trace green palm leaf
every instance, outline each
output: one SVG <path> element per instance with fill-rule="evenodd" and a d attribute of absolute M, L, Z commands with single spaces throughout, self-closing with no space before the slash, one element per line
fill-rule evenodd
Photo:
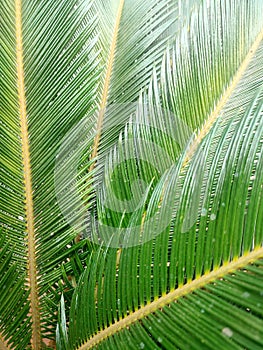
<path fill-rule="evenodd" d="M 184 17 L 188 18 L 188 13 L 182 6 L 178 12 L 177 2 L 169 1 L 91 1 L 87 0 L 58 2 L 51 1 L 31 2 L 16 0 L 4 0 L 1 4 L 1 43 L 2 53 L 0 59 L 1 81 L 1 176 L 0 180 L 1 190 L 0 206 L 1 224 L 9 252 L 3 269 L 10 265 L 7 271 L 19 270 L 20 278 L 14 272 L 10 285 L 20 286 L 22 295 L 27 297 L 27 302 L 13 289 L 5 307 L 1 309 L 1 340 L 16 349 L 34 348 L 39 349 L 43 347 L 42 338 L 54 340 L 56 323 L 57 302 L 59 298 L 59 291 L 64 288 L 60 281 L 63 276 L 75 272 L 69 260 L 79 252 L 82 263 L 92 247 L 84 241 L 78 243 L 76 238 L 83 230 L 83 225 L 72 228 L 63 216 L 57 202 L 54 180 L 55 161 L 64 137 L 86 115 L 90 119 L 85 131 L 90 140 L 90 146 L 78 171 L 77 177 L 81 179 L 82 193 L 87 201 L 84 210 L 92 204 L 93 187 L 91 170 L 98 155 L 105 153 L 118 137 L 119 131 L 116 127 L 115 137 L 102 141 L 102 124 L 106 122 L 105 108 L 112 102 L 136 101 L 141 90 L 149 83 L 154 62 L 159 75 L 162 57 L 168 43 L 173 41 Z M 19 315 L 19 324 L 14 322 L 12 327 L 3 315 L 6 309 L 13 310 L 15 305 L 18 310 L 24 310 L 29 304 L 29 312 Z M 78 202 L 65 204 L 70 211 L 71 205 L 79 212 L 83 211 L 83 202 L 78 208 Z M 64 262 L 65 266 L 63 272 L 60 267 Z M 65 183 L 63 190 L 68 190 Z M 180 22 L 176 19 L 179 14 Z"/>
<path fill-rule="evenodd" d="M 24 290 L 23 285 L 25 276 L 22 276 L 17 263 L 12 263 L 12 254 L 9 250 L 8 244 L 5 243 L 5 238 L 2 234 L 1 240 L 0 261 L 0 266 L 1 278 L 0 283 L 2 290 L 0 300 L 0 305 L 1 322 L 0 327 L 2 334 L 0 341 L 0 345 L 1 349 L 8 349 L 8 347 L 4 340 L 5 337 L 10 340 L 8 342 L 12 345 L 18 342 L 21 342 L 21 347 L 27 348 L 26 347 L 30 339 L 30 334 L 31 320 L 26 317 L 29 313 L 29 300 L 28 302 L 29 291 Z M 17 327 L 23 328 L 26 335 L 23 339 L 19 339 L 19 333 L 15 332 Z"/>
<path fill-rule="evenodd" d="M 30 312 L 27 316 L 32 318 L 31 337 L 32 348 L 41 348 L 41 334 L 50 333 L 54 324 L 54 317 L 50 317 L 50 307 L 56 310 L 56 305 L 51 305 L 54 298 L 51 286 L 58 281 L 60 274 L 59 265 L 69 257 L 72 249 L 66 250 L 66 245 L 71 245 L 76 233 L 67 226 L 60 213 L 56 201 L 53 185 L 53 173 L 55 154 L 62 136 L 87 110 L 94 101 L 86 101 L 86 97 L 93 96 L 98 75 L 94 70 L 96 55 L 92 54 L 89 61 L 86 55 L 93 50 L 95 42 L 86 45 L 86 37 L 93 34 L 96 20 L 94 16 L 89 18 L 89 8 L 83 2 L 75 12 L 72 1 L 62 5 L 47 3 L 22 5 L 20 1 L 6 1 L 3 5 L 4 19 L 1 31 L 4 53 L 1 57 L 1 69 L 4 73 L 1 103 L 1 120 L 3 131 L 3 143 L 4 158 L 1 173 L 1 222 L 6 230 L 5 234 L 14 254 L 13 259 L 19 261 L 19 268 L 24 277 L 23 290 L 29 290 Z M 20 337 L 27 336 L 26 330 L 22 326 L 17 333 Z M 20 344 L 18 336 L 14 347 L 24 349 L 24 345 Z M 86 81 L 89 76 L 89 82 L 80 91 L 78 87 Z M 70 30 L 63 30 L 65 22 Z"/>
<path fill-rule="evenodd" d="M 219 3 L 215 1 L 210 3 L 210 8 L 201 10 L 196 21 L 201 28 L 192 32 L 186 44 L 184 32 L 177 51 L 167 52 L 159 85 L 155 75 L 145 97 L 157 128 L 161 130 L 160 123 L 165 123 L 165 117 L 159 121 L 158 106 L 173 106 L 174 110 L 197 130 L 196 135 L 183 152 L 175 157 L 177 161 L 161 176 L 144 198 L 142 210 L 134 211 L 125 224 L 126 236 L 121 242 L 122 248 L 118 249 L 113 237 L 105 239 L 106 248 L 102 247 L 92 254 L 75 290 L 71 306 L 67 341 L 67 323 L 59 322 L 58 343 L 62 344 L 62 334 L 65 343 L 60 348 L 77 349 L 97 348 L 102 349 L 189 349 L 261 349 L 263 344 L 262 333 L 262 260 L 263 256 L 262 241 L 262 143 L 263 133 L 262 116 L 263 110 L 262 69 L 263 57 L 262 24 L 256 14 L 263 11 L 243 3 L 232 7 L 229 2 Z M 172 146 L 168 137 L 145 127 L 150 111 L 138 105 L 136 118 L 145 122 L 143 127 L 128 123 L 120 137 L 120 141 L 111 152 L 106 163 L 106 176 L 102 196 L 120 191 L 123 199 L 129 192 L 129 185 L 118 188 L 118 181 L 112 183 L 115 189 L 110 191 L 112 171 L 107 169 L 119 162 L 119 155 L 129 151 L 129 146 L 140 147 L 143 138 L 154 140 L 169 152 Z M 104 200 L 98 202 L 98 212 L 104 225 L 116 228 L 123 225 L 123 217 L 111 210 L 109 218 L 102 205 Z M 133 180 L 135 174 L 150 172 L 149 178 L 156 176 L 156 171 L 144 165 L 128 165 L 120 171 L 119 177 Z M 134 236 L 133 227 L 139 224 L 139 232 L 150 239 L 142 241 Z M 200 51 L 183 50 L 191 44 L 202 43 Z M 243 21 L 252 28 L 245 35 Z M 230 21 L 220 22 L 224 18 L 236 18 L 232 26 Z M 211 32 L 205 24 L 212 20 Z M 154 224 L 146 224 L 154 214 Z M 176 80 L 177 86 L 173 81 L 178 75 L 184 78 Z M 151 154 L 150 142 L 146 153 Z M 177 65 L 170 66 L 171 58 Z M 221 62 L 230 62 L 227 67 Z"/>

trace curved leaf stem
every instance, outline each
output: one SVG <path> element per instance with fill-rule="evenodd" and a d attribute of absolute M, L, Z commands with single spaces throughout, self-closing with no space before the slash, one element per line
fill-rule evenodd
<path fill-rule="evenodd" d="M 110 83 L 111 76 L 114 63 L 114 59 L 115 51 L 117 43 L 119 28 L 124 4 L 124 0 L 120 0 L 119 6 L 116 19 L 111 46 L 110 45 L 109 57 L 106 72 L 103 91 L 102 95 L 102 99 L 99 108 L 99 112 L 97 126 L 97 132 L 94 140 L 94 144 L 92 153 L 91 158 L 92 160 L 96 158 L 98 151 L 99 144 L 101 135 L 101 129 L 102 129 L 105 112 L 105 108 L 106 108 Z M 92 171 L 95 165 L 93 162 L 89 170 Z"/>
<path fill-rule="evenodd" d="M 216 121 L 225 105 L 240 81 L 244 73 L 255 54 L 263 38 L 263 28 L 256 38 L 249 51 L 247 55 L 239 68 L 236 74 L 233 78 L 232 81 L 220 99 L 218 103 L 213 111 L 207 119 L 203 126 L 198 133 L 189 148 L 185 156 L 182 166 L 183 169 L 188 163 L 191 159 L 201 141 L 207 134 L 212 127 L 215 121 Z"/>
<path fill-rule="evenodd" d="M 19 105 L 19 112 L 21 131 L 21 135 L 22 153 L 24 172 L 25 200 L 25 204 L 27 228 L 26 244 L 28 249 L 28 258 L 27 262 L 28 270 L 28 286 L 30 289 L 30 299 L 32 322 L 32 337 L 31 341 L 33 349 L 41 349 L 40 322 L 39 299 L 38 291 L 36 253 L 35 246 L 36 244 L 34 228 L 33 199 L 31 172 L 30 157 L 29 140 L 27 120 L 26 99 L 24 78 L 23 55 L 22 21 L 22 0 L 16 0 L 15 4 L 16 24 L 16 42 L 17 64 L 17 81 Z"/>

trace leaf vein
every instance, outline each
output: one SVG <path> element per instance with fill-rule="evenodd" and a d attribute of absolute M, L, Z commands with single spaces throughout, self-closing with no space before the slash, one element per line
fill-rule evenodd
<path fill-rule="evenodd" d="M 41 349 L 40 326 L 39 297 L 37 279 L 37 267 L 36 258 L 34 222 L 33 203 L 32 178 L 31 174 L 30 153 L 28 129 L 27 116 L 26 100 L 24 76 L 23 53 L 22 21 L 22 0 L 16 0 L 15 4 L 16 26 L 16 48 L 17 70 L 17 82 L 19 106 L 19 112 L 21 132 L 21 140 L 24 175 L 25 197 L 25 204 L 27 227 L 27 236 L 25 240 L 28 250 L 27 254 L 28 280 L 28 286 L 30 290 L 30 300 L 32 320 L 32 337 L 31 341 L 33 349 Z"/>
<path fill-rule="evenodd" d="M 99 108 L 98 120 L 97 125 L 97 131 L 96 135 L 94 139 L 93 152 L 92 150 L 91 160 L 94 160 L 97 156 L 99 144 L 101 136 L 101 132 L 105 113 L 105 109 L 107 104 L 108 96 L 110 85 L 111 78 L 114 61 L 115 51 L 117 43 L 119 28 L 122 14 L 124 5 L 124 0 L 120 0 L 120 2 L 118 10 L 114 29 L 113 36 L 109 52 L 109 58 L 107 66 L 102 97 L 101 102 Z M 92 171 L 95 165 L 93 162 L 89 170 Z"/>

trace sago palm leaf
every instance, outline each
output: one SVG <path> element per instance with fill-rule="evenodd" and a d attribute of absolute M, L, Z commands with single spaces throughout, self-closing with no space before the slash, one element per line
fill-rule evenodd
<path fill-rule="evenodd" d="M 25 276 L 20 274 L 17 264 L 12 263 L 12 253 L 10 253 L 8 245 L 6 244 L 4 235 L 1 236 L 0 267 L 1 277 L 0 281 L 1 289 L 0 311 L 1 317 L 2 329 L 5 324 L 3 335 L 0 340 L 0 349 L 6 349 L 3 336 L 10 336 L 12 333 L 12 342 L 21 342 L 21 347 L 25 348 L 30 340 L 30 332 L 29 332 L 31 325 L 29 321 L 25 321 L 26 317 L 29 312 L 29 301 L 28 299 L 29 291 L 24 290 L 23 285 Z M 16 327 L 23 327 L 26 335 L 22 340 L 16 331 Z"/>
<path fill-rule="evenodd" d="M 135 116 L 137 123 L 129 122 L 120 136 L 119 142 L 106 158 L 105 177 L 98 206 L 99 223 L 93 231 L 104 238 L 104 245 L 92 254 L 74 292 L 68 325 L 66 321 L 63 298 L 60 307 L 60 321 L 57 328 L 57 345 L 63 349 L 262 349 L 263 305 L 262 301 L 263 281 L 262 215 L 263 211 L 262 191 L 263 99 L 262 83 L 263 45 L 262 19 L 256 15 L 262 12 L 262 3 L 211 2 L 192 17 L 193 32 L 186 29 L 172 50 L 168 50 L 163 61 L 160 81 L 154 73 L 148 92 L 138 103 Z M 115 202 L 113 195 L 118 193 L 120 200 L 129 198 L 131 186 L 124 180 L 133 181 L 138 174 L 143 174 L 145 180 L 155 176 L 159 172 L 140 161 L 140 145 L 147 145 L 144 140 L 152 140 L 168 153 L 176 149 L 167 133 L 165 112 L 160 113 L 160 106 L 170 108 L 196 131 L 189 143 L 176 158 L 173 165 L 148 184 L 141 210 L 134 211 L 123 224 L 123 215 L 111 209 L 103 207 L 105 195 L 113 196 L 106 203 Z M 120 170 L 118 181 L 114 180 L 114 165 L 126 160 L 125 155 L 131 152 L 130 146 L 137 161 L 135 165 L 128 162 Z M 155 158 L 150 141 L 145 151 L 152 162 Z M 105 226 L 117 234 L 117 240 L 110 234 L 107 238 Z M 152 129 L 146 122 L 153 118 Z M 145 109 L 142 101 L 148 102 Z"/>
<path fill-rule="evenodd" d="M 120 143 L 121 152 L 116 149 L 112 152 L 112 156 L 106 161 L 105 170 L 106 183 L 112 181 L 116 183 L 114 190 L 123 198 L 130 195 L 130 182 L 140 174 L 142 180 L 154 178 L 154 183 L 182 150 L 191 136 L 202 127 L 201 131 L 197 138 L 197 143 L 209 129 L 220 112 L 221 105 L 227 98 L 242 74 L 247 61 L 245 59 L 247 51 L 252 44 L 252 37 L 257 34 L 256 26 L 252 26 L 250 32 L 240 32 L 240 21 L 244 20 L 243 14 L 253 10 L 245 9 L 245 3 L 239 6 L 232 5 L 226 12 L 220 3 L 216 3 L 209 8 L 203 7 L 198 16 L 194 13 L 191 19 L 191 32 L 188 26 L 171 49 L 168 48 L 162 63 L 159 89 L 157 75 L 154 71 L 152 80 L 146 93 L 143 94 L 135 109 L 136 117 L 132 119 L 121 136 Z M 153 162 L 156 169 L 158 162 L 162 163 L 157 171 L 142 162 L 132 167 L 123 166 L 117 173 L 117 179 L 110 179 L 114 166 L 124 159 L 129 157 L 129 152 L 136 158 L 143 158 Z M 168 139 L 162 131 L 154 140 L 154 145 L 161 145 L 170 157 L 166 165 L 162 155 L 157 160 L 155 153 L 159 151 L 153 147 L 153 135 L 147 135 L 147 131 L 152 127 L 158 130 L 170 130 Z M 123 218 L 123 213 L 110 213 L 108 220 L 107 218 L 108 211 L 104 208 L 101 214 L 101 220 L 116 227 Z M 215 105 L 228 83 L 238 70 L 237 77 L 223 95 L 222 100 L 218 105 L 218 109 L 213 110 Z M 229 27 L 224 30 L 218 26 L 219 18 L 223 12 Z M 139 188 L 137 193 L 133 193 L 134 197 L 142 195 Z M 102 196 L 104 201 L 110 191 L 106 191 Z M 196 143 L 194 143 L 187 157 L 191 155 Z M 110 231 L 105 227 L 106 235 L 110 236 Z M 229 21 L 232 17 L 236 17 L 236 22 Z M 133 148 L 137 151 L 127 151 L 128 148 Z M 114 203 L 113 198 L 109 198 L 109 202 Z M 255 18 L 255 14 L 251 13 L 251 17 Z M 165 116 L 165 110 L 170 110 Z M 177 141 L 171 143 L 171 138 Z M 150 141 L 147 148 L 146 141 Z M 201 53 L 200 48 L 205 48 Z M 128 213 L 124 218 L 129 218 Z M 224 44 L 220 44 L 222 39 Z"/>
<path fill-rule="evenodd" d="M 83 224 L 73 228 L 63 216 L 58 205 L 55 191 L 54 172 L 56 157 L 64 137 L 84 116 L 88 116 L 90 121 L 85 130 L 92 143 L 85 156 L 88 161 L 82 161 L 77 174 L 84 187 L 82 194 L 85 199 L 84 209 L 91 205 L 91 195 L 94 186 L 91 181 L 92 167 L 102 149 L 105 153 L 114 140 L 114 136 L 101 142 L 101 128 L 105 118 L 105 108 L 111 102 L 136 101 L 140 92 L 150 81 L 153 65 L 156 64 L 157 75 L 161 72 L 160 62 L 169 42 L 173 41 L 188 12 L 175 1 L 112 1 L 41 1 L 3 0 L 1 4 L 1 55 L 0 60 L 1 82 L 1 188 L 0 209 L 2 232 L 5 238 L 1 252 L 7 259 L 2 265 L 9 280 L 10 297 L 6 299 L 1 311 L 10 310 L 25 310 L 29 306 L 29 313 L 14 313 L 13 327 L 6 319 L 7 315 L 0 314 L 1 344 L 23 350 L 28 347 L 39 349 L 43 347 L 42 337 L 54 339 L 59 288 L 58 284 L 63 275 L 60 265 L 65 262 L 65 274 L 73 272 L 69 259 L 78 251 L 82 260 L 89 253 L 90 245 L 73 239 L 83 231 Z M 66 209 L 82 213 L 84 203 L 66 203 Z M 21 298 L 17 292 L 12 286 L 21 286 Z M 189 6 L 198 1 L 190 1 Z M 118 128 L 114 134 L 118 137 Z M 31 345 L 26 345 L 29 338 Z"/>

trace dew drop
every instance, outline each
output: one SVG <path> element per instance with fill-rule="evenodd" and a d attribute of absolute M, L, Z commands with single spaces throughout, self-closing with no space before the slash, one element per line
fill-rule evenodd
<path fill-rule="evenodd" d="M 202 208 L 201 215 L 202 216 L 206 216 L 207 214 L 207 209 L 206 208 Z"/>
<path fill-rule="evenodd" d="M 157 339 L 159 343 L 162 343 L 162 338 L 158 337 L 158 339 Z"/>
<path fill-rule="evenodd" d="M 233 332 L 230 328 L 226 327 L 222 329 L 222 333 L 226 336 L 228 337 L 232 337 L 233 336 Z"/>
<path fill-rule="evenodd" d="M 211 214 L 210 218 L 211 220 L 212 221 L 216 219 L 216 215 L 215 214 Z"/>
<path fill-rule="evenodd" d="M 250 293 L 248 292 L 244 292 L 242 295 L 243 298 L 246 298 L 250 297 Z"/>
<path fill-rule="evenodd" d="M 24 218 L 22 216 L 18 216 L 18 219 L 22 221 L 24 221 Z"/>

